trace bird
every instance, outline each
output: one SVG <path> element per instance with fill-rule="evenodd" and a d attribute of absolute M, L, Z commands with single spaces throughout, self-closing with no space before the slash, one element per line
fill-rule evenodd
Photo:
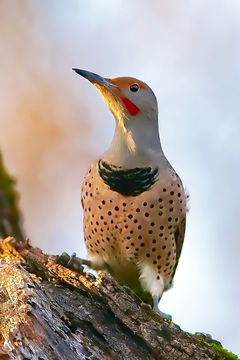
<path fill-rule="evenodd" d="M 99 90 L 113 115 L 116 123 L 113 139 L 108 149 L 95 161 L 90 165 L 82 184 L 81 200 L 84 214 L 83 229 L 88 258 L 85 263 L 95 270 L 107 270 L 120 283 L 128 286 L 147 299 L 150 295 L 154 311 L 159 312 L 159 302 L 163 293 L 171 287 L 180 256 L 184 239 L 186 219 L 186 194 L 181 180 L 165 156 L 163 152 L 160 140 L 158 122 L 158 106 L 156 96 L 149 86 L 144 82 L 132 77 L 105 78 L 97 74 L 84 70 L 73 68 L 75 72 L 89 81 Z"/>

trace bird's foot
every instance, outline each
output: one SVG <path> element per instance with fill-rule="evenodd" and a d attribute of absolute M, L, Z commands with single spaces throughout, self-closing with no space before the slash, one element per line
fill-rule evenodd
<path fill-rule="evenodd" d="M 153 310 L 156 314 L 169 321 L 169 320 L 172 321 L 172 316 L 170 314 L 166 314 L 160 311 L 158 306 L 160 299 L 159 297 L 158 299 L 158 297 L 154 295 L 153 298 Z"/>
<path fill-rule="evenodd" d="M 158 309 L 153 308 L 153 311 L 158 315 L 164 319 L 169 320 L 167 321 L 172 321 L 172 316 L 169 314 L 167 314 L 161 311 L 157 308 Z"/>
<path fill-rule="evenodd" d="M 71 256 L 65 252 L 64 251 L 61 255 L 57 256 L 57 263 L 66 267 L 76 272 L 83 272 L 83 265 L 87 265 L 88 266 L 90 265 L 88 260 L 77 257 L 75 251 Z"/>

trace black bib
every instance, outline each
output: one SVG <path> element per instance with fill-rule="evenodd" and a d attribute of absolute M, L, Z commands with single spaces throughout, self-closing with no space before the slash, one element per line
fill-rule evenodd
<path fill-rule="evenodd" d="M 126 196 L 136 196 L 149 189 L 153 186 L 157 179 L 158 172 L 158 168 L 145 167 L 141 168 L 135 168 L 126 170 L 122 170 L 115 166 L 107 163 L 102 160 L 99 160 L 98 165 L 98 169 L 99 173 L 105 184 L 109 186 L 110 189 L 119 193 Z"/>

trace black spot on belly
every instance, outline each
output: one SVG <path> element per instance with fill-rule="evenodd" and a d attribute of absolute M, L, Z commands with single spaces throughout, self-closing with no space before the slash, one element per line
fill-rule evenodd
<path fill-rule="evenodd" d="M 113 165 L 107 163 L 102 160 L 98 161 L 98 169 L 99 173 L 105 184 L 109 186 L 110 189 L 119 193 L 126 196 L 136 196 L 145 191 L 150 189 L 153 186 L 157 179 L 158 172 L 158 168 L 145 167 L 141 168 L 135 168 L 126 170 L 122 170 Z"/>

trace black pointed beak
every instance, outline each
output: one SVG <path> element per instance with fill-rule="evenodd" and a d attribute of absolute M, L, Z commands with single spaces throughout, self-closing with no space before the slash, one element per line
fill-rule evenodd
<path fill-rule="evenodd" d="M 112 85 L 109 81 L 108 79 L 104 78 L 99 75 L 85 70 L 75 68 L 71 69 L 73 70 L 78 74 L 82 76 L 91 82 L 91 83 L 100 85 L 105 87 L 109 87 Z"/>

